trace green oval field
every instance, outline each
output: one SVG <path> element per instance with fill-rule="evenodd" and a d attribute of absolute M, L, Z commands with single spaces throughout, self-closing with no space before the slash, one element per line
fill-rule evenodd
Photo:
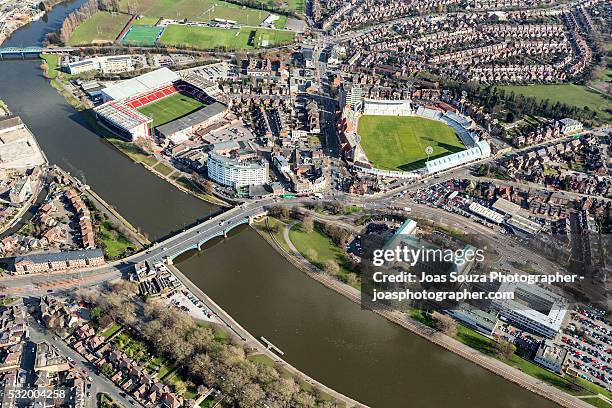
<path fill-rule="evenodd" d="M 361 145 L 373 166 L 381 169 L 410 171 L 424 166 L 427 159 L 425 148 L 430 145 L 433 149 L 432 159 L 454 153 L 465 149 L 465 147 L 451 127 L 439 121 L 410 116 L 406 117 L 364 115 L 359 119 L 358 132 L 361 139 Z"/>

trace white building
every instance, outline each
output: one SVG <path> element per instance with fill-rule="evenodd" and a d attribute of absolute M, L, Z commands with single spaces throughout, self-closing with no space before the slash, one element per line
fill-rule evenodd
<path fill-rule="evenodd" d="M 109 86 L 102 90 L 104 101 L 113 100 L 117 101 L 135 97 L 142 94 L 146 94 L 164 86 L 171 84 L 181 79 L 179 75 L 167 68 L 164 67 L 122 82 Z"/>
<path fill-rule="evenodd" d="M 208 158 L 207 166 L 208 170 L 208 177 L 212 180 L 222 185 L 237 188 L 252 185 L 262 185 L 268 182 L 268 167 L 266 162 L 246 161 L 241 161 L 227 157 L 211 152 Z"/>
<path fill-rule="evenodd" d="M 413 115 L 411 100 L 386 100 L 364 99 L 363 102 L 363 115 L 395 116 L 409 116 Z"/>
<path fill-rule="evenodd" d="M 479 204 L 474 202 L 469 205 L 470 211 L 480 216 L 497 224 L 503 223 L 505 216 L 497 212 Z"/>
<path fill-rule="evenodd" d="M 559 121 L 560 129 L 561 133 L 568 135 L 579 133 L 583 130 L 583 124 L 579 121 L 569 118 L 564 118 Z"/>
<path fill-rule="evenodd" d="M 504 282 L 499 287 L 498 292 L 505 293 L 514 293 L 514 299 L 494 300 L 491 306 L 494 310 L 499 310 L 501 316 L 513 325 L 538 335 L 549 338 L 553 338 L 561 328 L 561 324 L 567 312 L 567 301 L 562 297 L 534 284 L 514 283 Z"/>
<path fill-rule="evenodd" d="M 560 374 L 568 351 L 559 346 L 555 345 L 553 341 L 546 339 L 540 346 L 534 358 L 535 362 L 552 371 Z"/>
<path fill-rule="evenodd" d="M 428 161 L 426 163 L 427 170 L 429 174 L 432 174 L 459 166 L 478 160 L 485 158 L 490 157 L 491 151 L 489 144 L 485 141 L 479 141 L 475 143 L 475 147 L 468 149 L 436 159 Z"/>
<path fill-rule="evenodd" d="M 104 73 L 113 73 L 129 71 L 133 69 L 132 57 L 129 55 L 119 55 L 117 56 L 99 56 L 78 61 L 70 63 L 66 66 L 67 72 L 73 75 L 91 71 L 100 71 Z"/>

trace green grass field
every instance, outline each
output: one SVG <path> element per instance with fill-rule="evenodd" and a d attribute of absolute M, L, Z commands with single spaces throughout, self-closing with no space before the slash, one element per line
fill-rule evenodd
<path fill-rule="evenodd" d="M 291 43 L 294 39 L 295 34 L 288 31 L 283 31 L 263 29 L 252 29 L 243 27 L 239 30 L 208 27 L 198 27 L 178 25 L 169 25 L 162 35 L 159 42 L 166 45 L 173 46 L 180 46 L 198 49 L 220 49 L 235 50 L 259 48 L 263 46 L 271 47 L 284 44 Z M 252 37 L 252 32 L 256 33 Z"/>
<path fill-rule="evenodd" d="M 126 14 L 103 12 L 102 11 L 95 14 L 90 17 L 77 27 L 75 31 L 71 34 L 68 45 L 74 46 L 78 45 L 89 44 L 113 42 L 130 19 L 130 16 Z"/>
<path fill-rule="evenodd" d="M 99 238 L 105 255 L 107 259 L 117 259 L 130 253 L 136 249 L 135 245 L 124 235 L 116 229 L 110 221 L 105 221 L 100 225 Z"/>
<path fill-rule="evenodd" d="M 177 93 L 152 104 L 146 106 L 138 110 L 143 114 L 152 118 L 153 120 L 153 128 L 164 124 L 202 108 L 205 105 L 201 102 L 188 96 Z"/>
<path fill-rule="evenodd" d="M 139 17 L 135 23 L 136 25 L 151 26 L 155 26 L 160 19 L 159 17 Z"/>
<path fill-rule="evenodd" d="M 58 55 L 56 54 L 42 54 L 41 57 L 46 63 L 47 65 L 47 77 L 50 79 L 55 79 L 59 73 L 58 68 Z"/>
<path fill-rule="evenodd" d="M 366 115 L 359 118 L 358 133 L 361 138 L 361 144 L 370 162 L 377 168 L 392 170 L 412 170 L 424 166 L 427 158 L 425 149 L 428 145 L 433 147 L 432 159 L 460 151 L 466 149 L 452 128 L 441 122 L 417 117 L 376 116 Z"/>
<path fill-rule="evenodd" d="M 159 35 L 164 29 L 159 27 L 153 26 L 149 26 L 133 25 L 123 39 L 122 42 L 123 45 L 131 45 L 150 46 L 154 45 Z"/>
<path fill-rule="evenodd" d="M 300 254 L 318 268 L 324 271 L 325 263 L 329 260 L 333 260 L 339 265 L 340 269 L 337 276 L 342 282 L 347 282 L 347 277 L 350 272 L 350 262 L 347 256 L 339 246 L 335 245 L 329 237 L 316 227 L 310 234 L 303 231 L 300 224 L 296 224 L 289 232 L 289 238 Z M 312 259 L 309 255 L 309 249 L 316 251 L 316 257 Z M 360 288 L 360 284 L 358 281 L 353 287 Z"/>
<path fill-rule="evenodd" d="M 240 6 L 226 2 L 217 0 L 140 0 L 137 2 L 126 0 L 121 0 L 121 10 L 127 13 L 128 4 L 133 4 L 139 14 L 148 17 L 163 17 L 180 20 L 185 19 L 193 21 L 208 21 L 215 18 L 219 18 L 237 21 L 242 24 L 258 26 L 269 14 L 268 12 Z"/>
<path fill-rule="evenodd" d="M 598 113 L 601 118 L 608 121 L 612 120 L 612 114 L 604 112 L 604 109 L 612 109 L 612 98 L 607 98 L 602 94 L 595 91 L 591 90 L 584 86 L 572 84 L 562 84 L 558 85 L 538 85 L 516 86 L 506 86 L 502 87 L 506 92 L 510 91 L 515 93 L 533 97 L 539 101 L 547 99 L 553 104 L 557 102 L 581 108 L 587 106 Z"/>

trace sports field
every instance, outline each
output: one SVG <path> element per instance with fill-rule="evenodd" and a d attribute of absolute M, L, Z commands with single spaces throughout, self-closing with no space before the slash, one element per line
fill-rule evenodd
<path fill-rule="evenodd" d="M 374 167 L 389 170 L 413 170 L 424 166 L 427 157 L 424 149 L 428 146 L 434 147 L 431 159 L 457 152 L 466 149 L 452 128 L 441 122 L 418 117 L 405 117 L 364 115 L 359 119 L 358 130 L 361 140 L 361 144 L 368 158 Z"/>
<path fill-rule="evenodd" d="M 208 27 L 200 27 L 177 25 L 169 25 L 160 38 L 160 43 L 171 46 L 180 46 L 197 49 L 218 49 L 235 50 L 259 48 L 264 46 L 268 47 L 272 47 L 284 44 L 291 43 L 294 39 L 294 32 L 263 29 L 253 29 L 244 27 L 240 29 L 228 29 Z"/>
<path fill-rule="evenodd" d="M 70 37 L 68 45 L 75 46 L 77 45 L 113 42 L 125 26 L 131 17 L 127 14 L 103 12 L 102 11 L 94 14 L 77 27 Z"/>
<path fill-rule="evenodd" d="M 557 102 L 581 108 L 587 106 L 592 110 L 596 111 L 602 120 L 612 121 L 612 114 L 604 112 L 605 109 L 612 109 L 612 98 L 607 98 L 602 94 L 595 91 L 591 90 L 584 86 L 573 84 L 560 84 L 558 85 L 537 85 L 515 86 L 501 86 L 506 92 L 511 91 L 515 93 L 533 97 L 539 101 L 547 99 L 553 104 Z"/>
<path fill-rule="evenodd" d="M 183 94 L 177 93 L 152 104 L 146 106 L 138 110 L 143 114 L 152 118 L 153 122 L 152 127 L 156 127 L 165 124 L 202 108 L 204 104 L 197 100 Z"/>
<path fill-rule="evenodd" d="M 164 29 L 160 27 L 153 26 L 133 25 L 126 34 L 122 41 L 122 44 L 128 45 L 153 46 L 158 37 L 163 30 Z"/>
<path fill-rule="evenodd" d="M 193 21 L 208 21 L 215 18 L 219 18 L 237 21 L 242 24 L 258 26 L 269 14 L 268 12 L 240 6 L 226 2 L 217 0 L 140 0 L 136 2 L 128 0 L 120 0 L 120 10 L 127 13 L 129 3 L 135 8 L 138 14 L 148 17 L 162 17 L 181 20 L 186 19 Z"/>
<path fill-rule="evenodd" d="M 135 23 L 135 25 L 152 26 L 156 26 L 160 19 L 159 17 L 139 17 Z"/>

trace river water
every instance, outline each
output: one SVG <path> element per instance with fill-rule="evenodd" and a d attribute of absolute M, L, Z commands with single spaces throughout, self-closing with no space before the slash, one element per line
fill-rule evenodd
<path fill-rule="evenodd" d="M 285 359 L 314 378 L 345 394 L 374 407 L 485 407 L 532 408 L 549 407 L 555 405 L 477 366 L 443 350 L 351 302 L 310 279 L 290 264 L 251 229 L 245 228 L 226 240 L 212 242 L 204 251 L 180 257 L 178 266 L 182 271 L 256 337 L 264 336 L 285 352 Z M 38 61 L 0 61 L 0 96 L 15 113 L 19 114 L 34 133 L 51 162 L 61 166 L 87 183 L 134 225 L 155 240 L 196 220 L 213 214 L 220 209 L 186 195 L 131 161 L 94 133 L 82 116 L 63 100 L 41 75 Z M 57 29 L 66 15 L 85 1 L 79 0 L 55 7 L 45 18 L 18 31 L 5 45 L 38 45 L 48 32 Z"/>

